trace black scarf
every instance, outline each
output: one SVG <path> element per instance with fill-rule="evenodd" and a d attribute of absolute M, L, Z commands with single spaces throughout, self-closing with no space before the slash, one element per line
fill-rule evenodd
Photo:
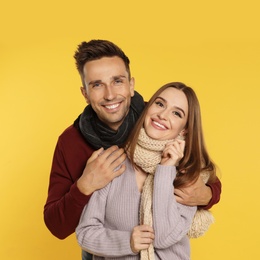
<path fill-rule="evenodd" d="M 126 140 L 143 110 L 145 105 L 144 101 L 142 97 L 136 90 L 134 95 L 131 99 L 131 103 L 129 111 L 122 124 L 117 131 L 111 129 L 98 118 L 97 115 L 90 105 L 88 105 L 75 123 L 78 121 L 79 130 L 85 139 L 94 149 L 98 149 L 102 147 L 107 148 L 113 145 L 118 145 L 120 148 L 124 144 Z"/>

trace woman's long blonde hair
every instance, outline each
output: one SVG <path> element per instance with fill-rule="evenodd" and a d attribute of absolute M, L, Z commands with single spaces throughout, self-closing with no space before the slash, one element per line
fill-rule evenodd
<path fill-rule="evenodd" d="M 210 177 L 208 183 L 215 181 L 216 175 L 216 168 L 214 164 L 211 160 L 208 154 L 204 141 L 202 128 L 200 107 L 199 102 L 195 93 L 193 89 L 180 82 L 171 82 L 159 88 L 151 98 L 145 108 L 141 116 L 137 122 L 133 130 L 126 143 L 127 148 L 130 161 L 134 165 L 133 159 L 134 153 L 135 148 L 137 143 L 140 130 L 143 126 L 145 117 L 149 108 L 154 102 L 159 95 L 166 89 L 171 87 L 179 90 L 183 92 L 187 98 L 188 104 L 188 118 L 186 128 L 187 133 L 185 137 L 185 147 L 184 156 L 179 163 L 177 167 L 178 174 L 174 182 L 174 187 L 181 187 L 194 182 L 197 180 L 201 172 L 206 171 L 210 174 Z"/>

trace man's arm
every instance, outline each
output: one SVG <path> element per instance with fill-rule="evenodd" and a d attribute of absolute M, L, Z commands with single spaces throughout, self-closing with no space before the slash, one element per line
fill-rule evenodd
<path fill-rule="evenodd" d="M 98 152 L 94 152 L 86 166 L 86 162 L 90 153 L 89 149 L 82 149 L 82 144 L 77 143 L 74 147 L 71 143 L 65 142 L 65 143 L 59 140 L 55 150 L 51 172 L 47 201 L 44 208 L 44 220 L 46 225 L 53 235 L 61 239 L 65 238 L 73 233 L 78 223 L 83 209 L 85 205 L 89 200 L 92 192 L 103 187 L 114 178 L 123 173 L 124 169 L 124 165 L 116 171 L 113 170 L 124 161 L 125 156 L 121 149 L 114 147 L 107 149 L 101 156 L 97 156 Z M 108 156 L 113 153 L 113 156 Z"/>
<path fill-rule="evenodd" d="M 214 205 L 218 203 L 220 199 L 221 189 L 221 183 L 219 179 L 217 177 L 217 180 L 213 183 L 205 185 L 205 184 L 200 176 L 197 181 L 193 184 L 189 186 L 179 189 L 175 189 L 174 192 L 176 199 L 176 201 L 182 204 L 190 206 L 198 206 L 203 209 L 209 209 Z"/>
<path fill-rule="evenodd" d="M 70 167 L 70 161 L 68 160 L 66 161 L 67 156 L 64 152 L 64 147 L 59 139 L 54 153 L 52 166 L 50 176 L 49 184 L 48 195 L 46 203 L 44 207 L 44 220 L 47 227 L 53 235 L 60 239 L 64 239 L 70 235 L 74 232 L 80 217 L 82 211 L 85 205 L 88 201 L 90 197 L 85 195 L 80 192 L 76 184 L 76 180 L 80 175 L 82 171 L 83 164 L 83 158 L 79 157 L 77 163 L 75 160 L 75 168 Z M 80 159 L 82 163 L 79 162 Z M 82 165 L 80 168 L 80 163 Z"/>
<path fill-rule="evenodd" d="M 212 193 L 212 197 L 208 204 L 203 206 L 201 206 L 199 207 L 205 210 L 210 209 L 211 207 L 219 202 L 221 193 L 222 185 L 219 179 L 217 177 L 217 179 L 214 183 L 205 185 L 209 187 L 210 187 Z"/>

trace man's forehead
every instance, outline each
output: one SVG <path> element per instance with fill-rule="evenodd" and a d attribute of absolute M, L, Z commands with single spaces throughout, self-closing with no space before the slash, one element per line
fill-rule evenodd
<path fill-rule="evenodd" d="M 107 59 L 103 60 L 102 59 L 93 61 L 87 62 L 84 67 L 84 72 L 85 80 L 90 81 L 94 81 L 98 80 L 103 81 L 112 80 L 115 78 L 125 77 L 126 78 L 129 76 L 124 63 L 121 58 L 115 59 L 111 59 L 110 61 L 108 57 Z"/>

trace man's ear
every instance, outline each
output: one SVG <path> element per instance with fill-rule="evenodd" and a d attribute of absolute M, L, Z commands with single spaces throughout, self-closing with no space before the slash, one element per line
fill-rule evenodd
<path fill-rule="evenodd" d="M 135 80 L 133 77 L 132 77 L 130 80 L 130 89 L 131 97 L 135 96 L 134 95 Z"/>
<path fill-rule="evenodd" d="M 89 101 L 86 89 L 85 87 L 80 87 L 81 92 L 85 99 L 88 104 L 89 104 Z"/>

